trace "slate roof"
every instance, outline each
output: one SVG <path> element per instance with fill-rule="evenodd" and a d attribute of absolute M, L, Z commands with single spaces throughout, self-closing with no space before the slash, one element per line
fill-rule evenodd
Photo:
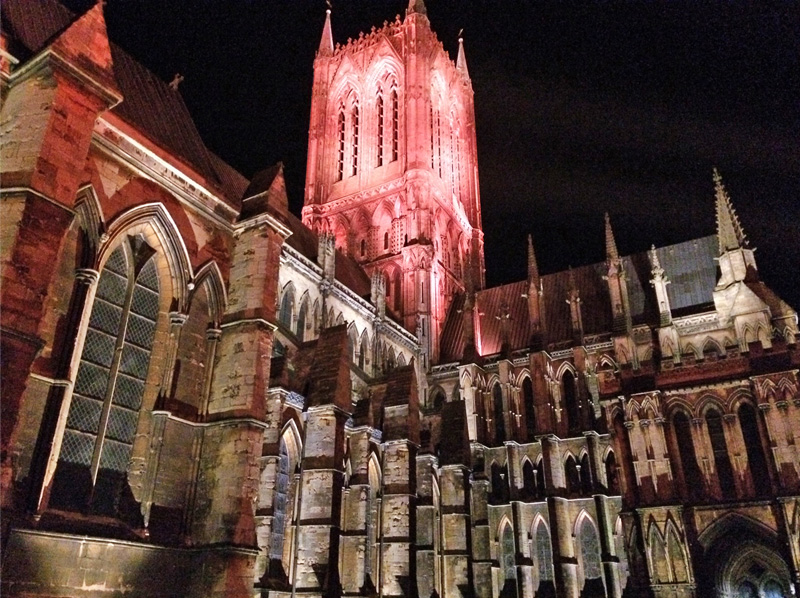
<path fill-rule="evenodd" d="M 111 110 L 153 142 L 184 162 L 205 178 L 210 185 L 216 188 L 231 207 L 239 208 L 242 195 L 248 184 L 247 179 L 206 148 L 179 92 L 172 90 L 169 85 L 112 42 L 110 44 L 115 78 L 124 100 Z M 76 15 L 55 0 L 4 0 L 0 6 L 4 33 L 11 38 L 9 51 L 23 62 L 44 48 L 76 19 Z"/>
<path fill-rule="evenodd" d="M 712 292 L 717 280 L 717 243 L 716 234 L 656 249 L 662 267 L 671 283 L 667 287 L 673 316 L 706 311 L 712 308 L 713 300 Z M 529 342 L 529 326 L 527 300 L 523 295 L 527 290 L 527 280 L 479 291 L 476 295 L 476 348 L 480 355 L 486 356 L 499 353 L 502 342 L 499 316 L 507 309 L 510 318 L 509 341 L 511 351 L 527 347 Z M 612 315 L 607 283 L 603 278 L 607 271 L 606 262 L 572 268 L 572 275 L 579 291 L 585 335 L 598 335 L 612 332 Z M 551 345 L 571 340 L 571 318 L 567 297 L 571 286 L 569 270 L 541 276 L 548 340 Z M 628 287 L 633 322 L 657 324 L 658 316 L 655 294 L 649 282 L 651 268 L 647 252 L 622 257 L 628 277 Z M 458 361 L 463 353 L 463 316 L 464 295 L 459 295 L 453 302 L 445 322 L 441 344 L 441 362 Z"/>

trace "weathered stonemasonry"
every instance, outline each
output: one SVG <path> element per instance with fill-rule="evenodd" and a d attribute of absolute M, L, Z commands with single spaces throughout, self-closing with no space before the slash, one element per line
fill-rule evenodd
<path fill-rule="evenodd" d="M 472 86 L 462 42 L 452 62 L 431 29 L 423 0 L 410 0 L 405 16 L 336 47 L 329 10 L 316 58 L 303 221 L 289 212 L 282 163 L 246 179 L 204 147 L 176 86 L 161 81 L 108 39 L 101 2 L 77 17 L 54 0 L 2 2 L 0 293 L 3 409 L 0 458 L 2 593 L 9 596 L 310 597 L 348 596 L 518 598 L 791 596 L 800 588 L 800 361 L 797 314 L 759 279 L 756 261 L 719 173 L 713 175 L 717 234 L 628 256 L 619 253 L 609 216 L 605 220 L 605 262 L 542 275 L 529 238 L 527 280 L 485 289 Z"/>

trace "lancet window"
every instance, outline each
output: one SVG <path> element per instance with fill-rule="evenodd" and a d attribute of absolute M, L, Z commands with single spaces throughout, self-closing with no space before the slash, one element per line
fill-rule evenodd
<path fill-rule="evenodd" d="M 390 96 L 391 100 L 392 114 L 392 130 L 391 153 L 391 161 L 397 161 L 399 153 L 399 99 L 397 89 L 392 89 Z"/>
<path fill-rule="evenodd" d="M 359 148 L 359 131 L 360 127 L 359 118 L 359 108 L 357 104 L 354 104 L 351 111 L 351 132 L 352 150 L 351 175 L 355 176 L 358 172 Z"/>
<path fill-rule="evenodd" d="M 595 527 L 589 518 L 585 517 L 581 524 L 579 536 L 581 558 L 584 577 L 586 580 L 600 578 L 602 574 L 600 555 L 600 546 L 598 533 Z"/>
<path fill-rule="evenodd" d="M 553 579 L 553 563 L 552 550 L 550 538 L 547 528 L 541 520 L 537 526 L 534 537 L 534 551 L 540 584 L 544 581 L 548 581 Z"/>
<path fill-rule="evenodd" d="M 713 452 L 715 464 L 721 490 L 723 497 L 731 497 L 735 496 L 735 486 L 733 472 L 725 439 L 722 419 L 718 411 L 711 408 L 706 415 L 706 421 Z"/>
<path fill-rule="evenodd" d="M 82 351 L 59 458 L 51 505 L 63 508 L 84 508 L 91 497 L 91 510 L 98 514 L 117 516 L 142 403 L 159 309 L 159 281 L 153 251 L 140 236 L 127 238 L 109 257 L 101 272 Z"/>
<path fill-rule="evenodd" d="M 337 181 L 341 181 L 344 175 L 345 153 L 346 140 L 345 137 L 346 133 L 345 128 L 345 116 L 344 107 L 341 105 L 339 112 L 337 122 L 338 153 L 337 156 Z"/>
<path fill-rule="evenodd" d="M 383 95 L 380 91 L 377 98 L 377 123 L 378 127 L 377 142 L 378 143 L 377 150 L 377 166 L 379 167 L 383 165 L 384 155 L 384 131 L 385 109 Z"/>

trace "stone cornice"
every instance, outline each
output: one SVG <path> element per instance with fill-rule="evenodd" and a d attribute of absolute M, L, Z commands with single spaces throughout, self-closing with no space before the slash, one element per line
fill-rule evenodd
<path fill-rule="evenodd" d="M 125 163 L 139 175 L 155 182 L 168 190 L 182 203 L 199 212 L 229 232 L 233 231 L 238 212 L 226 203 L 224 199 L 189 177 L 178 167 L 171 164 L 106 120 L 102 118 L 97 121 L 93 137 L 94 144 L 110 156 Z M 224 213 L 228 217 L 223 217 L 220 212 Z"/>

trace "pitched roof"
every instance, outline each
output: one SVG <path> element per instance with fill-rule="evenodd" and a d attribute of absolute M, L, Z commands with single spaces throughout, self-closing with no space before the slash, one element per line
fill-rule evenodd
<path fill-rule="evenodd" d="M 246 178 L 207 149 L 180 94 L 115 44 L 110 43 L 115 79 L 124 100 L 111 110 L 150 140 L 193 168 L 220 192 L 229 205 L 238 209 L 242 195 L 248 184 Z M 23 0 L 5 0 L 1 5 L 4 33 L 11 38 L 10 51 L 23 62 L 43 49 L 61 32 L 76 20 L 75 14 L 55 0 L 41 0 L 34 2 Z"/>
<path fill-rule="evenodd" d="M 672 282 L 667 288 L 673 314 L 680 315 L 707 310 L 713 301 L 713 290 L 717 280 L 716 253 L 717 235 L 712 235 L 660 248 L 656 252 L 667 277 Z M 481 356 L 499 353 L 502 341 L 499 316 L 507 309 L 510 320 L 509 341 L 511 350 L 523 349 L 529 344 L 529 326 L 527 300 L 523 295 L 527 290 L 527 280 L 479 291 L 476 295 L 476 348 Z M 606 262 L 571 269 L 580 298 L 585 335 L 597 335 L 612 332 L 612 315 L 607 283 L 602 277 L 608 272 Z M 569 270 L 541 276 L 544 298 L 544 309 L 549 344 L 554 345 L 571 339 L 571 318 L 567 298 L 571 286 Z M 621 258 L 628 277 L 627 282 L 633 323 L 658 323 L 658 315 L 655 294 L 649 283 L 651 266 L 646 251 Z M 461 315 L 465 298 L 461 295 L 453 301 L 443 329 L 440 361 L 445 362 L 459 360 L 463 352 L 463 319 Z"/>
<path fill-rule="evenodd" d="M 336 249 L 335 256 L 335 279 L 362 298 L 369 297 L 371 293 L 371 281 L 361 266 L 353 259 Z M 294 214 L 286 213 L 286 224 L 292 232 L 285 243 L 308 259 L 316 263 L 317 259 L 319 242 L 317 234 L 307 227 Z"/>

